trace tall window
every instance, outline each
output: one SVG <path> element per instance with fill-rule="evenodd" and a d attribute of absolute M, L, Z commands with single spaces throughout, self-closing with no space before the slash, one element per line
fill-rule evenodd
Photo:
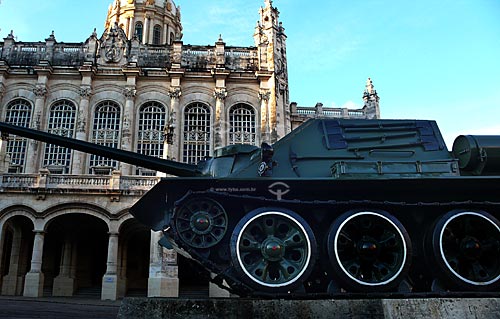
<path fill-rule="evenodd" d="M 155 25 L 153 29 L 153 45 L 157 45 L 161 44 L 161 29 L 162 29 L 160 25 Z"/>
<path fill-rule="evenodd" d="M 119 105 L 111 101 L 104 101 L 99 103 L 96 107 L 94 116 L 92 136 L 92 142 L 98 144 L 116 148 L 118 147 L 120 128 L 120 109 Z M 110 173 L 110 169 L 116 169 L 118 163 L 117 161 L 100 156 L 95 155 L 91 155 L 89 169 L 90 167 L 90 173 Z"/>
<path fill-rule="evenodd" d="M 76 115 L 76 106 L 70 101 L 66 100 L 62 100 L 57 102 L 51 107 L 48 122 L 48 132 L 50 133 L 72 138 L 74 135 Z M 69 172 L 71 157 L 71 151 L 67 148 L 50 144 L 46 144 L 44 158 L 43 166 L 48 168 L 53 173 L 67 173 Z"/>
<path fill-rule="evenodd" d="M 175 40 L 175 36 L 173 32 L 171 32 L 170 35 L 170 39 L 169 43 L 170 45 L 173 44 L 173 43 L 176 39 Z"/>
<path fill-rule="evenodd" d="M 229 136 L 229 144 L 248 144 L 255 145 L 256 141 L 256 122 L 255 113 L 254 109 L 250 106 L 246 104 L 241 103 L 235 105 L 230 109 L 229 118 L 230 123 Z"/>
<path fill-rule="evenodd" d="M 164 131 L 166 115 L 166 109 L 162 104 L 155 102 L 149 102 L 141 106 L 139 113 L 139 117 L 137 143 L 137 153 L 161 158 L 163 156 L 165 135 Z M 151 175 L 156 173 L 138 167 L 135 174 L 144 175 Z"/>
<path fill-rule="evenodd" d="M 140 42 L 142 42 L 143 38 L 143 26 L 142 22 L 137 22 L 135 25 L 135 34 Z"/>
<path fill-rule="evenodd" d="M 22 173 L 25 167 L 26 157 L 27 139 L 12 135 L 9 139 L 6 152 L 10 155 L 10 160 L 9 173 Z M 25 127 L 30 127 L 32 107 L 30 103 L 23 99 L 17 99 L 10 102 L 7 106 L 6 117 L 5 121 L 10 124 Z"/>
<path fill-rule="evenodd" d="M 184 115 L 184 133 L 183 156 L 183 161 L 187 163 L 196 163 L 210 155 L 210 137 L 211 119 L 210 110 L 207 105 L 200 103 L 192 103 L 186 107 Z"/>

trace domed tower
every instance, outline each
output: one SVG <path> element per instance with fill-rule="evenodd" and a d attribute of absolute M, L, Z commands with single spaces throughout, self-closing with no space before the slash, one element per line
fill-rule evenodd
<path fill-rule="evenodd" d="M 175 5 L 172 0 L 114 0 L 113 4 L 110 5 L 105 24 L 106 31 L 116 23 L 122 28 L 129 39 L 137 36 L 138 40 L 144 44 L 150 44 L 157 45 L 170 44 L 175 40 L 180 40 L 182 37 L 182 31 L 180 7 Z"/>

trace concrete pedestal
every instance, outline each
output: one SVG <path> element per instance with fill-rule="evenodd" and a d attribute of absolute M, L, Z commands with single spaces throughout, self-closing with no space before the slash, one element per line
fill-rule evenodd
<path fill-rule="evenodd" d="M 116 275 L 104 275 L 103 278 L 102 283 L 101 300 L 116 300 L 118 297 L 118 276 Z"/>
<path fill-rule="evenodd" d="M 356 319 L 367 318 L 393 319 L 400 318 L 425 319 L 431 318 L 436 319 L 500 318 L 500 298 L 426 299 L 396 299 L 342 300 L 259 300 L 237 299 L 214 299 L 198 300 L 155 298 L 125 298 L 122 303 L 117 318 L 122 319 L 180 318 L 184 319 L 199 318 L 232 318 L 236 319 L 257 318 L 287 319 L 330 318 Z"/>
<path fill-rule="evenodd" d="M 25 277 L 24 293 L 22 294 L 26 297 L 41 297 L 43 296 L 44 274 L 40 272 L 28 272 Z"/>
<path fill-rule="evenodd" d="M 23 284 L 23 278 L 20 276 L 7 275 L 3 277 L 1 289 L 1 294 L 4 295 L 9 295 L 13 296 L 16 295 L 20 295 L 22 294 Z"/>
<path fill-rule="evenodd" d="M 53 286 L 52 295 L 55 296 L 60 296 L 64 297 L 73 296 L 75 289 L 75 280 L 74 278 L 58 276 L 54 279 Z"/>

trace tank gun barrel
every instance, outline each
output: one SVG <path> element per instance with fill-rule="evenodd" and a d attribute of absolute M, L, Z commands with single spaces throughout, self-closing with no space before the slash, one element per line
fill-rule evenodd
<path fill-rule="evenodd" d="M 119 161 L 170 174 L 183 177 L 190 177 L 203 176 L 203 173 L 199 170 L 197 165 L 187 164 L 145 155 L 129 151 L 122 150 L 76 139 L 57 135 L 41 131 L 0 122 L 0 132 L 12 134 L 36 140 L 47 143 L 69 148 L 83 152 L 106 157 Z"/>

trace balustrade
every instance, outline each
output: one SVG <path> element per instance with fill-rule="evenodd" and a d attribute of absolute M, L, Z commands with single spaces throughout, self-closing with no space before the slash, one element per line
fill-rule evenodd
<path fill-rule="evenodd" d="M 14 191 L 18 190 L 35 189 L 39 188 L 48 190 L 52 189 L 63 190 L 84 190 L 85 192 L 94 191 L 122 190 L 131 191 L 146 191 L 153 187 L 160 179 L 159 177 L 133 176 L 115 176 L 77 175 L 49 174 L 43 173 L 41 174 L 5 174 L 0 177 L 0 189 L 4 191 Z M 118 179 L 119 188 L 113 188 L 113 178 Z"/>

